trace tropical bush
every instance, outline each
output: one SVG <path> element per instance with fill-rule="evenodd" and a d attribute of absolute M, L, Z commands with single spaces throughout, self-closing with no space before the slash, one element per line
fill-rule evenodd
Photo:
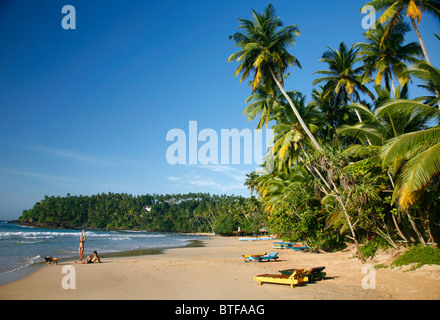
<path fill-rule="evenodd" d="M 244 114 L 250 120 L 258 120 L 257 129 L 271 125 L 275 133 L 273 149 L 274 158 L 273 173 L 249 173 L 246 183 L 251 193 L 255 192 L 265 211 L 268 225 L 285 239 L 305 242 L 310 246 L 323 248 L 351 241 L 355 244 L 359 258 L 363 261 L 376 250 L 379 243 L 396 248 L 396 242 L 428 244 L 440 242 L 440 203 L 439 199 L 440 177 L 440 70 L 432 65 L 417 26 L 424 11 L 440 19 L 440 4 L 436 1 L 374 1 L 367 3 L 382 13 L 375 26 L 363 34 L 364 40 L 350 46 L 342 41 L 336 49 L 330 47 L 323 53 L 320 61 L 327 68 L 317 71 L 310 100 L 301 92 L 285 90 L 284 85 L 289 67 L 301 67 L 300 61 L 289 52 L 300 35 L 300 28 L 293 24 L 285 26 L 271 4 L 261 12 L 252 11 L 251 19 L 239 19 L 239 31 L 230 36 L 238 50 L 227 59 L 239 63 L 234 75 L 241 75 L 240 81 L 250 78 L 251 96 L 247 99 Z M 428 96 L 409 98 L 413 79 L 418 79 L 428 92 Z M 406 34 L 414 28 L 419 42 L 405 43 Z M 405 21 L 406 16 L 412 24 Z"/>

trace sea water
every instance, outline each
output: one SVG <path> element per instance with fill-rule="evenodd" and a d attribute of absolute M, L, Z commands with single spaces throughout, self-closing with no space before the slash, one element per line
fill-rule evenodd
<path fill-rule="evenodd" d="M 79 260 L 79 243 L 81 230 L 42 229 L 12 223 L 0 222 L 0 284 L 10 281 L 4 279 L 15 279 L 14 274 L 23 274 L 25 269 L 44 262 L 44 257 L 49 256 L 53 257 Z M 139 254 L 148 253 L 147 249 L 162 249 L 185 246 L 192 240 L 199 240 L 203 238 L 195 235 L 164 233 L 158 233 L 143 231 L 102 231 L 85 229 L 86 238 L 83 259 L 88 255 L 93 256 L 93 251 L 97 251 L 100 256 L 104 256 L 119 252 L 138 252 Z"/>

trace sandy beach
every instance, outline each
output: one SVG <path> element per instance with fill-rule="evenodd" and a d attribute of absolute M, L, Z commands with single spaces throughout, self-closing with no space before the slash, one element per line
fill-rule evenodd
<path fill-rule="evenodd" d="M 440 299 L 440 266 L 425 266 L 415 271 L 409 271 L 386 268 L 375 270 L 375 288 L 364 289 L 362 282 L 363 278 L 372 274 L 365 266 L 389 262 L 390 255 L 380 255 L 363 266 L 353 255 L 354 251 L 350 249 L 335 253 L 323 253 L 299 252 L 288 249 L 278 250 L 280 258 L 277 262 L 244 262 L 243 254 L 278 251 L 272 247 L 273 241 L 240 241 L 236 238 L 213 237 L 202 241 L 205 246 L 167 249 L 163 254 L 129 257 L 105 258 L 101 264 L 76 264 L 72 261 L 62 261 L 57 265 L 47 266 L 20 280 L 0 286 L 0 300 L 17 299 L 46 300 L 107 299 L 204 300 L 291 300 L 299 299 L 342 300 L 414 299 L 433 300 Z M 325 265 L 327 276 L 325 280 L 300 286 L 293 289 L 286 285 L 266 284 L 260 286 L 251 276 L 267 273 L 278 273 L 278 270 L 294 268 L 309 268 Z M 62 285 L 67 283 L 66 277 L 75 275 L 75 289 L 64 289 Z"/>

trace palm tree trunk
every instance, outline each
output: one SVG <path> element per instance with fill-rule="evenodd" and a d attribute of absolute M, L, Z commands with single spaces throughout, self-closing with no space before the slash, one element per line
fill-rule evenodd
<path fill-rule="evenodd" d="M 358 110 L 356 109 L 355 108 L 355 112 L 357 116 L 360 123 L 362 123 L 363 122 L 360 114 Z M 354 102 L 352 98 L 351 95 L 351 94 L 349 94 L 349 98 L 353 106 Z"/>
<path fill-rule="evenodd" d="M 396 99 L 396 91 L 394 81 L 392 75 L 391 70 L 388 70 L 389 74 L 390 82 L 392 87 L 394 99 Z"/>
<path fill-rule="evenodd" d="M 400 237 L 407 243 L 408 243 L 408 241 L 406 237 L 405 237 L 398 224 L 395 216 L 393 212 L 391 212 L 392 219 L 395 227 Z M 391 174 L 388 170 L 387 173 L 387 174 L 392 185 L 394 191 L 395 188 L 395 185 Z"/>
<path fill-rule="evenodd" d="M 362 123 L 363 122 L 360 114 L 358 110 L 356 108 L 355 110 L 356 114 L 360 123 Z M 368 137 L 367 135 L 366 137 L 367 143 L 370 147 L 372 144 L 369 138 Z M 354 102 L 352 98 L 351 95 L 351 94 L 349 94 L 349 98 L 353 106 Z"/>
<path fill-rule="evenodd" d="M 316 148 L 320 151 L 322 148 L 307 126 L 298 111 L 294 104 L 285 90 L 277 78 L 274 72 L 270 66 L 269 69 L 274 80 L 286 99 L 291 107 L 302 127 Z"/>
<path fill-rule="evenodd" d="M 354 241 L 356 249 L 357 249 L 358 256 L 361 262 L 363 263 L 367 262 L 366 261 L 360 249 L 360 246 L 358 241 L 356 235 L 354 228 L 349 215 L 347 211 L 346 207 L 343 202 L 341 198 L 338 193 L 338 195 L 336 197 L 342 208 L 346 219 L 349 226 L 350 231 L 352 235 L 352 240 Z"/>
<path fill-rule="evenodd" d="M 405 210 L 405 212 L 412 227 L 414 231 L 419 239 L 420 243 L 422 243 L 423 246 L 426 247 L 426 245 L 425 241 L 423 237 L 419 231 L 417 227 L 408 210 Z"/>
<path fill-rule="evenodd" d="M 426 60 L 431 66 L 431 64 L 426 48 L 421 36 L 414 19 L 412 17 L 410 20 L 415 31 L 420 44 Z M 435 86 L 434 88 L 437 99 L 440 98 L 440 94 L 437 88 Z M 438 102 L 438 107 L 440 110 L 440 102 Z M 440 124 L 440 119 L 439 122 Z"/>
<path fill-rule="evenodd" d="M 423 52 L 426 60 L 429 64 L 431 64 L 427 51 L 421 36 L 415 22 L 414 18 L 412 18 L 410 19 L 413 27 L 416 33 L 417 37 L 419 41 Z"/>

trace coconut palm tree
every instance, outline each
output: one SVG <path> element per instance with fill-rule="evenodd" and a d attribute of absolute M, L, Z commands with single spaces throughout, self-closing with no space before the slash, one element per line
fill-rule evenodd
<path fill-rule="evenodd" d="M 257 185 L 257 181 L 258 175 L 255 171 L 250 172 L 252 173 L 246 174 L 246 179 L 244 183 L 245 186 L 249 189 L 250 189 L 250 194 L 252 195 Z"/>
<path fill-rule="evenodd" d="M 380 87 L 376 87 L 377 94 L 376 105 L 373 112 L 369 106 L 357 103 L 349 107 L 358 109 L 364 118 L 364 122 L 353 125 L 344 125 L 337 130 L 340 135 L 349 135 L 362 141 L 367 136 L 372 145 L 365 146 L 364 144 L 354 144 L 344 150 L 346 154 L 357 160 L 349 165 L 352 171 L 357 167 L 364 171 L 368 168 L 369 171 L 365 173 L 365 177 L 386 173 L 393 189 L 396 194 L 400 187 L 396 185 L 392 173 L 399 173 L 399 168 L 398 161 L 402 161 L 397 157 L 393 158 L 388 165 L 390 166 L 393 164 L 395 168 L 390 168 L 386 167 L 384 172 L 380 155 L 383 146 L 393 139 L 397 139 L 405 134 L 426 129 L 428 124 L 437 117 L 436 113 L 437 109 L 425 106 L 423 112 L 421 112 L 422 103 L 414 102 L 414 107 L 406 112 L 401 110 L 400 108 L 404 109 L 401 104 L 395 105 L 396 100 L 390 98 L 390 91 L 385 88 Z M 398 216 L 399 210 L 395 213 L 390 215 L 397 232 L 403 240 L 407 240 L 398 223 L 396 213 Z M 396 91 L 399 101 L 407 101 L 408 97 L 407 92 L 407 85 L 402 88 L 399 86 Z M 418 235 L 418 231 L 412 218 L 406 210 L 405 212 L 408 219 L 414 230 Z M 387 232 L 380 232 L 381 236 L 391 243 L 390 239 Z M 412 109 L 418 111 L 413 113 Z"/>
<path fill-rule="evenodd" d="M 276 111 L 274 118 L 277 120 L 275 125 L 273 126 L 274 134 L 274 144 L 273 149 L 274 153 L 278 158 L 278 170 L 280 170 L 284 167 L 291 168 L 293 164 L 297 162 L 300 151 L 306 152 L 308 144 L 305 133 L 294 114 L 291 108 L 286 105 L 281 105 Z M 292 101 L 294 102 L 302 118 L 305 119 L 308 124 L 309 128 L 312 132 L 317 132 L 322 122 L 320 115 L 315 105 L 305 103 L 306 97 L 300 93 L 289 93 Z"/>
<path fill-rule="evenodd" d="M 404 72 L 416 76 L 424 82 L 424 85 L 419 85 L 432 93 L 432 96 L 425 97 L 426 103 L 430 105 L 434 105 L 437 103 L 439 110 L 440 108 L 440 98 L 437 94 L 437 89 L 440 84 L 440 70 L 429 64 L 423 61 L 414 66 L 409 68 Z"/>
<path fill-rule="evenodd" d="M 294 112 L 304 130 L 316 148 L 320 151 L 321 147 L 301 117 L 296 107 L 284 89 L 283 84 L 283 76 L 288 66 L 301 66 L 297 58 L 290 54 L 286 49 L 295 44 L 295 37 L 300 35 L 297 25 L 292 25 L 282 28 L 282 21 L 276 15 L 275 10 L 271 4 L 260 14 L 252 10 L 253 14 L 252 20 L 238 18 L 241 23 L 239 27 L 244 32 L 237 32 L 229 38 L 233 39 L 240 50 L 233 54 L 228 58 L 228 62 L 235 61 L 241 62 L 239 66 L 236 70 L 234 76 L 242 74 L 241 81 L 243 81 L 253 73 L 253 91 L 261 84 L 267 87 L 273 86 L 275 82 Z"/>
<path fill-rule="evenodd" d="M 364 121 L 353 125 L 344 124 L 336 130 L 341 135 L 348 135 L 363 142 L 367 137 L 373 147 L 381 147 L 391 139 L 396 138 L 406 133 L 417 131 L 425 129 L 427 123 L 436 119 L 435 111 L 422 113 L 418 113 L 414 114 L 397 109 L 392 102 L 399 101 L 406 101 L 408 97 L 407 85 L 402 88 L 399 85 L 396 90 L 398 100 L 390 99 L 390 91 L 379 87 L 375 87 L 378 96 L 373 112 L 370 106 L 360 103 L 356 103 L 348 107 L 350 108 L 357 109 L 363 117 Z M 362 145 L 352 146 L 348 149 L 356 149 L 362 147 Z M 370 148 L 376 150 L 378 148 Z M 422 105 L 422 103 L 417 104 Z"/>
<path fill-rule="evenodd" d="M 281 92 L 275 88 L 268 88 L 260 84 L 256 89 L 253 94 L 246 99 L 246 104 L 249 104 L 243 111 L 243 115 L 247 116 L 247 120 L 250 121 L 254 120 L 260 114 L 260 118 L 257 125 L 257 129 L 261 129 L 264 125 L 267 130 L 270 118 L 273 114 L 275 109 L 279 106 L 279 101 L 283 100 L 283 96 Z"/>
<path fill-rule="evenodd" d="M 345 100 L 349 99 L 353 105 L 354 100 L 359 100 L 360 96 L 359 91 L 368 94 L 372 100 L 375 100 L 374 96 L 362 82 L 363 66 L 356 66 L 356 64 L 359 59 L 357 55 L 357 49 L 353 48 L 348 49 L 346 45 L 342 42 L 341 42 L 337 51 L 330 47 L 324 52 L 320 61 L 328 64 L 328 70 L 320 70 L 314 73 L 324 75 L 324 76 L 313 81 L 313 85 L 323 82 L 325 82 L 324 90 L 328 92 L 334 91 L 336 94 L 340 94 L 344 96 Z M 356 109 L 355 112 L 360 122 L 362 122 L 362 118 Z M 344 89 L 342 92 L 340 88 Z"/>
<path fill-rule="evenodd" d="M 374 0 L 363 6 L 371 5 L 377 10 L 385 9 L 385 10 L 377 22 L 382 23 L 388 22 L 387 32 L 399 21 L 401 20 L 404 12 L 407 17 L 409 17 L 414 30 L 415 31 L 427 63 L 431 64 L 425 45 L 418 29 L 417 24 L 420 25 L 422 18 L 422 11 L 433 15 L 440 20 L 440 2 L 437 0 Z M 440 97 L 439 87 L 435 87 L 435 92 L 437 99 Z"/>
<path fill-rule="evenodd" d="M 394 97 L 396 97 L 396 87 L 393 79 L 393 75 L 397 78 L 402 86 L 409 80 L 409 74 L 402 74 L 408 64 L 414 64 L 419 61 L 416 57 L 422 56 L 422 51 L 419 45 L 414 42 L 404 45 L 405 35 L 410 29 L 409 25 L 401 20 L 391 28 L 386 36 L 387 27 L 379 23 L 376 28 L 363 33 L 367 40 L 367 43 L 357 43 L 353 46 L 360 49 L 359 54 L 363 60 L 366 73 L 370 76 L 376 71 L 375 85 L 379 87 L 384 80 L 385 86 L 389 91 L 391 86 Z"/>
<path fill-rule="evenodd" d="M 440 126 L 436 126 L 427 129 L 414 132 L 407 133 L 392 139 L 383 147 L 381 153 L 382 163 L 384 167 L 390 167 L 393 172 L 399 173 L 397 182 L 393 198 L 398 199 L 399 206 L 406 210 L 417 201 L 420 195 L 425 188 L 440 175 Z M 397 100 L 384 105 L 384 108 L 393 109 L 403 109 L 406 114 L 413 114 L 417 113 L 426 114 L 440 118 L 440 110 L 432 108 L 419 102 L 408 100 Z"/>
<path fill-rule="evenodd" d="M 312 106 L 317 109 L 321 116 L 323 122 L 319 130 L 319 136 L 324 141 L 331 143 L 336 143 L 341 146 L 346 142 L 341 140 L 341 139 L 337 133 L 337 128 L 344 124 L 355 124 L 357 120 L 355 115 L 354 118 L 352 112 L 343 101 L 342 97 L 333 91 L 326 93 L 322 86 L 319 87 L 312 90 L 312 100 L 308 103 Z"/>
<path fill-rule="evenodd" d="M 404 12 L 410 19 L 413 26 L 427 62 L 431 64 L 427 51 L 417 26 L 417 23 L 419 26 L 422 19 L 422 12 L 424 12 L 432 14 L 440 20 L 440 3 L 436 0 L 374 0 L 367 3 L 363 8 L 366 6 L 372 6 L 377 10 L 385 10 L 377 22 L 383 24 L 388 21 L 387 33 L 389 33 L 391 28 L 401 20 Z"/>

